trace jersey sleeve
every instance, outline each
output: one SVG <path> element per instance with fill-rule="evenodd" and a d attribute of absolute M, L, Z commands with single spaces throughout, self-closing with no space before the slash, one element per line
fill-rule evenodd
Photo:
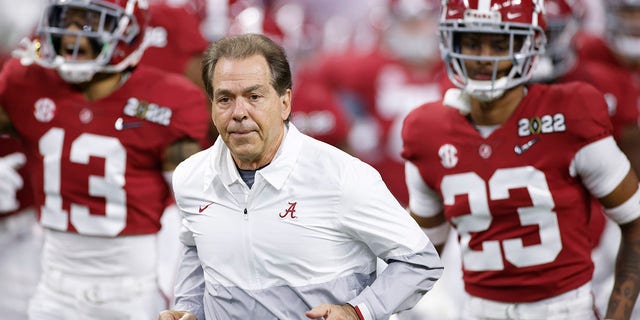
<path fill-rule="evenodd" d="M 414 214 L 423 217 L 432 217 L 442 212 L 443 208 L 442 200 L 438 194 L 425 183 L 421 175 L 417 166 L 411 162 L 405 162 L 405 171 L 406 179 L 409 195 L 409 207 Z"/>
<path fill-rule="evenodd" d="M 437 108 L 437 102 L 433 102 L 421 106 L 411 111 L 404 119 L 401 134 L 403 145 L 401 155 L 406 161 L 414 162 L 420 157 L 420 153 L 424 150 L 425 137 L 429 135 L 428 129 L 431 127 L 431 121 L 438 119 L 442 116 L 445 116 L 441 113 L 435 114 L 443 108 Z"/>
<path fill-rule="evenodd" d="M 580 146 L 584 146 L 613 134 L 613 127 L 608 112 L 607 104 L 602 93 L 590 84 L 579 82 L 573 82 L 561 87 L 561 89 L 549 92 L 547 98 L 551 101 L 550 105 L 557 106 L 564 112 L 566 119 L 567 127 L 575 141 Z"/>
<path fill-rule="evenodd" d="M 19 71 L 16 66 L 19 66 L 19 61 L 16 59 L 11 59 L 4 63 L 0 72 L 0 107 L 1 107 L 8 112 L 11 106 L 7 102 L 7 97 L 9 93 L 9 84 L 16 79 L 10 79 Z M 4 119 L 0 119 L 0 121 L 4 121 Z"/>
<path fill-rule="evenodd" d="M 208 109 L 208 100 L 203 90 L 193 84 L 184 77 L 180 75 L 172 74 L 166 74 L 166 81 L 170 83 L 176 88 L 175 92 L 177 97 L 172 109 L 172 115 L 170 127 L 175 137 L 174 141 L 184 139 L 189 139 L 198 141 L 202 149 L 210 146 L 211 139 L 208 136 L 209 125 L 211 118 Z"/>
<path fill-rule="evenodd" d="M 199 20 L 192 14 L 182 7 L 172 7 L 165 4 L 155 4 L 150 7 L 151 15 L 150 25 L 165 29 L 167 36 L 167 44 L 163 47 L 153 47 L 146 50 L 141 63 L 179 74 L 183 73 L 189 60 L 193 57 L 199 56 L 205 51 L 209 44 L 200 31 Z"/>

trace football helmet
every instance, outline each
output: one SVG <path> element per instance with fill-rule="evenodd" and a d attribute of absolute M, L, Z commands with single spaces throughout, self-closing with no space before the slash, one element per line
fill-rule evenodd
<path fill-rule="evenodd" d="M 436 59 L 438 59 L 438 34 L 437 30 L 440 4 L 437 0 L 390 0 L 388 4 L 388 13 L 389 21 L 383 35 L 383 41 L 392 54 L 404 61 L 419 64 Z"/>
<path fill-rule="evenodd" d="M 37 29 L 36 50 L 33 60 L 44 67 L 55 68 L 64 80 L 71 83 L 80 83 L 90 81 L 96 73 L 107 73 L 120 72 L 138 63 L 145 48 L 152 44 L 151 36 L 146 34 L 149 17 L 147 0 L 53 0 L 46 6 Z"/>
<path fill-rule="evenodd" d="M 544 55 L 541 56 L 534 71 L 533 78 L 534 81 L 551 81 L 567 73 L 575 64 L 577 60 L 575 50 L 573 47 L 573 39 L 580 29 L 582 20 L 585 14 L 585 8 L 580 0 L 546 0 L 544 4 L 547 42 Z"/>
<path fill-rule="evenodd" d="M 443 0 L 440 21 L 440 50 L 447 67 L 449 77 L 454 84 L 470 95 L 481 101 L 490 101 L 501 97 L 506 90 L 524 83 L 530 79 L 538 56 L 543 53 L 546 40 L 544 32 L 545 24 L 543 16 L 543 0 Z M 493 34 L 508 36 L 509 42 L 508 54 L 501 56 L 482 56 L 462 54 L 460 43 L 460 35 L 465 34 Z M 470 78 L 465 61 L 491 62 L 493 66 L 491 80 L 479 80 Z M 498 64 L 503 61 L 508 61 L 512 64 L 506 75 L 498 77 Z"/>
<path fill-rule="evenodd" d="M 640 0 L 605 0 L 606 12 L 605 38 L 611 48 L 624 57 L 628 59 L 636 60 L 640 59 Z"/>

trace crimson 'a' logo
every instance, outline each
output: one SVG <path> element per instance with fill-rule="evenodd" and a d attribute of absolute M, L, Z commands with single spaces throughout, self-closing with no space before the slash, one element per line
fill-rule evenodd
<path fill-rule="evenodd" d="M 295 208 L 297 204 L 297 202 L 288 202 L 289 206 L 283 213 L 279 213 L 279 217 L 284 218 L 289 214 L 292 219 L 296 219 L 297 217 L 295 214 Z"/>

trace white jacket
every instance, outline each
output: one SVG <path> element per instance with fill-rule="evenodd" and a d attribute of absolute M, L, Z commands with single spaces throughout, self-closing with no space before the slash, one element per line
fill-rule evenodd
<path fill-rule="evenodd" d="M 176 286 L 176 310 L 188 310 L 201 319 L 307 319 L 304 312 L 322 303 L 340 304 L 349 303 L 357 307 L 365 319 L 386 319 L 393 313 L 413 307 L 441 275 L 443 269 L 436 251 L 417 224 L 391 194 L 377 172 L 370 166 L 338 149 L 303 135 L 291 123 L 276 156 L 269 165 L 257 171 L 253 185 L 250 190 L 240 176 L 227 147 L 220 138 L 212 147 L 194 155 L 180 164 L 173 174 L 173 185 L 177 204 L 183 215 L 183 231 L 180 239 L 186 246 Z M 390 265 L 376 278 L 377 256 Z"/>

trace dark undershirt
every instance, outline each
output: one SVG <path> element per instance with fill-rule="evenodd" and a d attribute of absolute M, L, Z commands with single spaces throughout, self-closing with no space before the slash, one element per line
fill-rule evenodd
<path fill-rule="evenodd" d="M 242 179 L 247 185 L 250 189 L 251 188 L 254 182 L 256 170 L 244 170 L 238 169 L 240 175 Z"/>
<path fill-rule="evenodd" d="M 266 165 L 259 168 L 255 170 L 243 170 L 238 168 L 238 171 L 242 179 L 247 185 L 250 189 L 251 188 L 253 184 L 255 179 L 255 172 L 265 167 L 270 164 L 266 164 Z"/>

